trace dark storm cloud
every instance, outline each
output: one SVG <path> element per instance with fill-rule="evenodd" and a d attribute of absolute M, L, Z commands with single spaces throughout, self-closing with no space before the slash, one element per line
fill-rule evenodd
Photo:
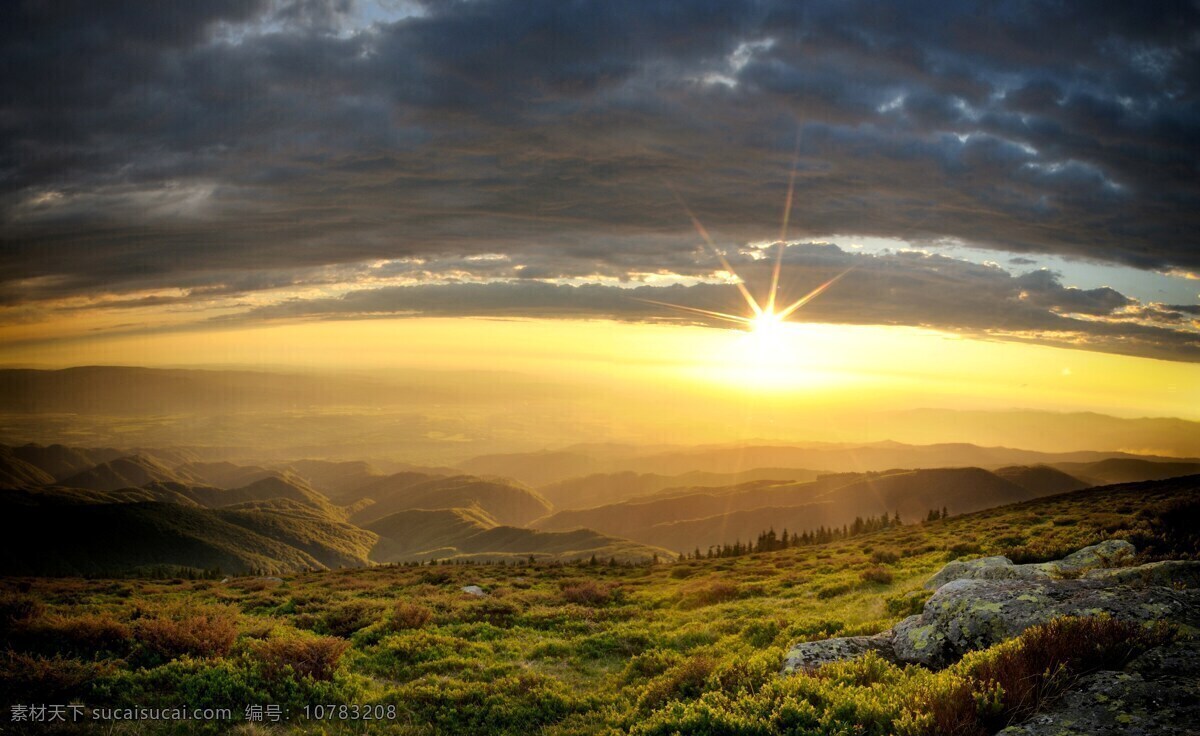
<path fill-rule="evenodd" d="M 999 267 L 917 252 L 858 254 L 830 245 L 798 245 L 787 248 L 779 299 L 781 308 L 839 274 L 846 274 L 798 313 L 795 319 L 840 324 L 909 325 L 1108 352 L 1187 361 L 1200 361 L 1200 334 L 1191 323 L 1200 308 L 1140 303 L 1109 288 L 1085 290 L 1063 286 L 1057 273 L 1041 270 L 1015 275 Z M 663 306 L 660 302 L 739 315 L 749 312 L 734 286 L 723 284 L 622 287 L 596 284 L 572 285 L 508 282 L 381 287 L 356 291 L 335 298 L 293 299 L 215 320 L 233 322 L 304 318 L 309 319 L 381 318 L 401 316 L 600 317 L 627 321 L 670 322 L 731 326 L 722 321 Z M 742 254 L 733 261 L 761 302 L 769 278 L 770 260 Z"/>
<path fill-rule="evenodd" d="M 934 242 L 948 239 L 1020 253 L 1076 256 L 1142 268 L 1200 270 L 1200 25 L 1196 3 L 901 3 L 729 1 L 429 2 L 398 19 L 344 0 L 124 4 L 28 1 L 6 5 L 0 45 L 0 303 L 15 305 L 68 296 L 178 288 L 198 298 L 354 278 L 371 262 L 413 259 L 426 263 L 425 277 L 622 277 L 659 271 L 698 276 L 713 272 L 668 186 L 676 187 L 724 244 L 773 238 L 794 152 L 798 153 L 794 235 L 849 233 Z M 1095 316 L 1130 307 L 1112 290 L 1069 294 L 1074 304 L 1040 301 L 1045 284 L 1019 284 L 1034 308 Z M 993 328 L 1022 319 L 997 308 L 987 314 Z M 911 324 L 917 317 L 895 305 L 894 322 Z M 469 259 L 498 252 L 508 260 Z"/>

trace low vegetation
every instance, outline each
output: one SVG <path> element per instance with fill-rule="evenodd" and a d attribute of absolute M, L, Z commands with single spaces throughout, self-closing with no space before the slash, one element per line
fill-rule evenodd
<path fill-rule="evenodd" d="M 938 671 L 896 667 L 872 655 L 800 675 L 779 675 L 785 652 L 795 642 L 880 632 L 921 607 L 928 596 L 921 583 L 952 558 L 982 554 L 1018 554 L 1047 558 L 1110 538 L 1128 538 L 1151 556 L 1195 556 L 1193 485 L 1178 482 L 1079 492 L 963 516 L 906 524 L 817 544 L 720 557 L 637 565 L 531 563 L 406 565 L 308 573 L 282 578 L 111 580 L 7 578 L 0 582 L 0 626 L 7 649 L 0 656 L 0 697 L 8 704 L 76 701 L 91 707 L 224 707 L 242 720 L 244 706 L 275 704 L 291 714 L 292 720 L 254 733 L 297 732 L 423 734 L 772 734 L 776 733 L 983 734 L 1023 719 L 1089 670 L 1119 664 L 1173 635 L 1166 627 L 1142 629 L 1107 619 L 1061 619 Z M 315 724 L 305 718 L 304 705 L 394 705 L 394 716 L 369 725 L 334 719 Z M 221 733 L 232 723 L 115 723 L 109 733 Z"/>

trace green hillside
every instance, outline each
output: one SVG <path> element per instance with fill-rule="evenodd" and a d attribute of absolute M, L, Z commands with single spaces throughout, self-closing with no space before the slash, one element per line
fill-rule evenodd
<path fill-rule="evenodd" d="M 1054 477 L 1038 485 L 1027 472 L 1006 471 L 1031 487 L 1024 486 L 979 468 L 947 468 L 860 474 L 848 473 L 827 475 L 807 483 L 752 482 L 723 488 L 670 489 L 653 495 L 590 509 L 562 511 L 535 521 L 531 526 L 544 530 L 589 529 L 686 552 L 697 546 L 747 541 L 766 529 L 801 531 L 852 523 L 856 517 L 900 515 L 904 519 L 922 519 L 930 510 L 946 508 L 956 515 L 1061 491 L 1061 474 L 1051 471 Z"/>
<path fill-rule="evenodd" d="M 1029 718 L 1005 693 L 957 690 L 961 668 L 932 673 L 917 666 L 902 670 L 872 658 L 807 674 L 780 674 L 785 654 L 796 643 L 881 632 L 921 607 L 930 594 L 922 584 L 949 560 L 1001 554 L 1020 562 L 1050 560 L 1106 539 L 1127 539 L 1139 549 L 1139 561 L 1199 557 L 1200 475 L 1182 478 L 1081 490 L 930 522 L 910 523 L 834 542 L 730 557 L 642 565 L 531 563 L 392 566 L 284 575 L 284 579 L 162 580 L 0 579 L 8 654 L 0 662 L 0 692 L 11 702 L 30 702 L 40 696 L 104 707 L 239 706 L 230 723 L 140 723 L 113 733 L 223 733 L 243 718 L 239 703 L 259 697 L 280 705 L 292 719 L 270 733 L 510 734 L 519 736 L 815 733 L 940 735 L 936 713 L 974 719 L 977 711 Z M 203 545 L 214 561 L 225 552 L 222 544 L 250 530 L 212 517 L 233 514 L 166 504 L 111 504 L 90 508 L 61 507 L 52 526 L 26 514 L 16 522 L 64 545 L 69 560 L 83 562 L 70 540 L 100 517 L 112 558 L 123 535 L 154 536 L 162 546 Z M 430 529 L 430 540 L 455 528 L 503 529 L 478 512 L 457 511 L 402 514 L 374 527 L 401 537 Z M 306 719 L 303 708 L 314 703 L 384 707 L 385 723 Z M 972 662 L 1005 661 L 1008 643 L 979 654 Z M 279 511 L 313 518 L 303 505 L 289 501 Z M 5 513 L 3 540 L 11 540 L 13 513 Z"/>

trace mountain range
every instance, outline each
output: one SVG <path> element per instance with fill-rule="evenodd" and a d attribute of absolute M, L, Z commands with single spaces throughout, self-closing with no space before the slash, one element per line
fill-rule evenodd
<path fill-rule="evenodd" d="M 1200 473 L 1200 462 L 1097 453 L 1072 453 L 1052 464 L 1004 464 L 999 461 L 1045 454 L 956 444 L 920 447 L 890 443 L 865 446 L 747 447 L 736 456 L 727 448 L 699 448 L 633 457 L 606 450 L 479 458 L 458 468 L 390 464 L 383 470 L 371 462 L 315 459 L 240 464 L 199 459 L 198 453 L 170 448 L 129 451 L 56 445 L 0 446 L 0 549 L 6 574 L 125 575 L 157 570 L 218 570 L 226 574 L 279 574 L 292 571 L 436 560 L 477 561 L 611 559 L 630 561 L 667 558 L 693 549 L 750 540 L 767 530 L 798 532 L 849 525 L 859 518 L 886 516 L 916 523 L 933 510 L 960 514 L 1092 486 Z M 554 477 L 579 464 L 595 465 L 588 458 L 640 468 L 554 480 L 539 487 L 483 470 L 517 471 L 527 479 Z M 869 466 L 906 458 L 911 464 L 876 470 L 828 471 L 850 461 Z M 749 462 L 818 461 L 822 470 L 782 465 L 741 468 Z M 990 460 L 990 468 L 959 465 L 972 458 Z M 922 467 L 922 463 L 951 461 L 950 467 Z"/>

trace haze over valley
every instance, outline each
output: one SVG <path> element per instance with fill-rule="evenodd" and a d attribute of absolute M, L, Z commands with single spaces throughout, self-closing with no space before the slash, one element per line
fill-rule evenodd
<path fill-rule="evenodd" d="M 318 376 L 244 371 L 90 368 L 71 371 L 0 371 L 0 402 L 7 413 L 0 462 L 8 574 L 90 575 L 179 574 L 269 574 L 439 560 L 485 562 L 610 560 L 636 564 L 751 542 L 761 535 L 845 532 L 871 518 L 919 522 L 931 512 L 958 515 L 1097 486 L 1200 474 L 1200 457 L 1130 453 L 1116 448 L 1147 446 L 1183 450 L 1200 445 L 1200 425 L 1190 422 L 1034 412 L 909 412 L 903 418 L 915 434 L 925 437 L 940 422 L 954 421 L 959 438 L 1038 437 L 1034 425 L 1072 433 L 1077 444 L 1108 449 L 1062 450 L 1071 443 L 1051 442 L 1051 449 L 954 443 L 755 441 L 705 445 L 584 442 L 519 451 L 537 441 L 531 436 L 517 441 L 488 424 L 454 436 L 389 430 L 421 416 L 414 407 L 467 406 L 473 398 L 408 400 L 414 384 L 375 376 L 322 382 Z M 73 432 L 55 433 L 56 420 L 90 430 L 112 445 L 77 444 Z M 42 421 L 45 444 L 16 441 L 14 432 Z M 468 385 L 464 395 L 484 390 Z"/>

